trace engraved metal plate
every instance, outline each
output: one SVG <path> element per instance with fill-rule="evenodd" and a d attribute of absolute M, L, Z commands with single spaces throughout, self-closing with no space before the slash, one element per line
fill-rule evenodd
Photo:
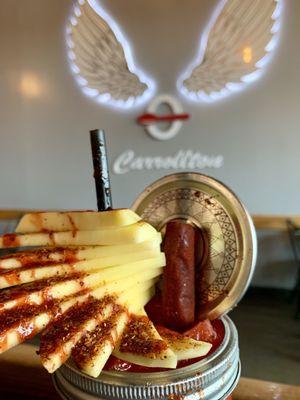
<path fill-rule="evenodd" d="M 164 232 L 164 228 L 167 222 L 174 219 L 183 219 L 197 226 L 201 229 L 203 239 L 200 245 L 203 253 L 200 289 L 201 297 L 201 316 L 213 319 L 225 314 L 236 305 L 249 285 L 255 267 L 257 246 L 255 230 L 251 218 L 245 208 L 232 191 L 220 182 L 210 177 L 196 173 L 180 173 L 167 176 L 155 182 L 145 189 L 135 202 L 132 207 L 143 219 L 150 223 L 158 230 Z"/>

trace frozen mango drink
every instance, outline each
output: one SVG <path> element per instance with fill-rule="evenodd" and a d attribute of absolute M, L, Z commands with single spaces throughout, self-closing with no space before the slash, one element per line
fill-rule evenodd
<path fill-rule="evenodd" d="M 255 236 L 250 217 L 232 192 L 220 183 L 203 175 L 186 173 L 169 176 L 156 182 L 141 194 L 131 209 L 118 209 L 99 212 L 89 211 L 29 213 L 22 218 L 15 233 L 0 237 L 0 248 L 21 248 L 23 250 L 0 258 L 0 353 L 41 332 L 39 353 L 42 364 L 50 373 L 54 373 L 54 382 L 59 393 L 66 399 L 220 399 L 228 397 L 237 383 L 240 372 L 237 332 L 231 320 L 225 315 L 238 301 L 249 283 L 255 262 Z"/>

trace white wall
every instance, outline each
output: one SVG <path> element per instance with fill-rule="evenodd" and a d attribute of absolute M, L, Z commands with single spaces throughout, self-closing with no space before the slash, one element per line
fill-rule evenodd
<path fill-rule="evenodd" d="M 252 213 L 299 214 L 300 194 L 299 184 L 300 180 L 299 156 L 300 138 L 300 81 L 299 77 L 300 63 L 299 41 L 300 33 L 300 2 L 296 0 L 285 1 L 285 8 L 281 40 L 272 63 L 263 78 L 243 92 L 213 105 L 197 105 L 189 103 L 177 93 L 175 86 L 176 79 L 181 70 L 193 57 L 197 48 L 201 31 L 217 2 L 210 0 L 188 0 L 184 2 L 171 0 L 128 0 L 102 1 L 103 5 L 120 24 L 127 37 L 131 39 L 136 62 L 158 80 L 158 92 L 175 94 L 192 117 L 175 139 L 167 142 L 153 141 L 134 120 L 144 111 L 144 107 L 128 112 L 116 111 L 95 103 L 83 95 L 71 75 L 67 61 L 64 36 L 65 22 L 71 6 L 71 0 L 1 0 L 0 9 L 0 170 L 0 208 L 64 208 L 89 209 L 95 207 L 95 201 L 88 133 L 89 129 L 102 127 L 106 130 L 111 162 L 124 150 L 130 148 L 140 155 L 170 155 L 180 149 L 193 149 L 203 153 L 224 155 L 224 166 L 220 169 L 203 169 L 204 173 L 212 175 L 227 183 L 241 198 Z M 134 172 L 119 176 L 112 175 L 114 206 L 128 206 L 146 185 L 167 172 Z M 36 97 L 30 98 L 22 94 L 21 81 L 28 75 L 37 80 L 39 91 Z"/>

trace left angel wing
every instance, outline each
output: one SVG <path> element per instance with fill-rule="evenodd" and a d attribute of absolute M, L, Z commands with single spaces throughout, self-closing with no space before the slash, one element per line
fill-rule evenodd
<path fill-rule="evenodd" d="M 155 85 L 150 78 L 135 66 L 128 41 L 124 37 L 118 25 L 95 0 L 77 0 L 73 8 L 67 27 L 67 45 L 69 49 L 68 53 L 72 70 L 77 81 L 83 89 L 84 93 L 93 97 L 100 102 L 126 108 L 139 103 L 151 96 Z"/>
<path fill-rule="evenodd" d="M 268 62 L 277 41 L 280 22 L 279 17 L 281 13 L 282 4 L 281 0 L 223 0 L 219 4 L 210 25 L 202 37 L 200 53 L 198 58 L 183 74 L 177 82 L 179 90 L 190 99 L 197 101 L 212 101 L 223 97 L 240 88 L 259 77 L 264 67 Z"/>

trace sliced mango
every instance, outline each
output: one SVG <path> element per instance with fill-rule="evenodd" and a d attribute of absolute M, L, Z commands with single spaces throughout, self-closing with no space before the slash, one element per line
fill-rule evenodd
<path fill-rule="evenodd" d="M 106 319 L 99 324 L 92 330 L 85 333 L 73 349 L 72 354 L 74 360 L 78 367 L 87 374 L 94 377 L 98 377 L 112 352 L 117 342 L 119 341 L 129 319 L 128 307 L 132 311 L 142 307 L 149 301 L 154 292 L 150 290 L 152 285 L 148 282 L 144 282 L 137 286 L 133 290 L 122 292 L 116 301 L 120 304 L 125 305 L 125 309 L 122 307 L 114 312 Z"/>
<path fill-rule="evenodd" d="M 161 234 L 157 232 L 157 237 L 152 239 L 138 243 L 112 246 L 90 246 L 80 247 L 46 248 L 22 252 L 0 258 L 0 269 L 14 269 L 30 265 L 40 264 L 44 264 L 64 263 L 85 260 L 95 259 L 112 256 L 118 254 L 125 254 L 146 251 L 160 252 Z"/>
<path fill-rule="evenodd" d="M 1 312 L 1 320 L 9 319 L 9 323 L 6 324 L 6 328 L 1 331 L 0 336 L 0 354 L 10 348 L 15 346 L 30 338 L 41 331 L 53 320 L 61 313 L 65 312 L 70 308 L 81 302 L 86 300 L 87 296 L 85 295 L 59 303 L 59 307 L 55 305 L 55 307 L 47 307 L 43 310 L 38 308 L 32 308 L 26 312 L 26 318 L 22 309 L 17 307 L 11 310 Z"/>
<path fill-rule="evenodd" d="M 101 300 L 91 298 L 79 306 L 77 305 L 69 310 L 46 328 L 46 330 L 42 333 L 40 341 L 40 347 L 39 351 L 41 360 L 44 367 L 51 373 L 61 366 L 69 357 L 74 346 L 86 332 L 91 331 L 96 327 L 98 322 L 100 322 L 109 316 L 113 310 L 113 304 L 108 297 L 107 305 L 105 299 Z"/>
<path fill-rule="evenodd" d="M 142 310 L 136 314 L 133 314 L 113 352 L 115 356 L 125 361 L 144 366 L 149 367 L 176 368 L 177 364 L 177 358 L 175 354 L 168 345 L 161 337 L 151 321 L 143 310 Z"/>
<path fill-rule="evenodd" d="M 64 246 L 103 245 L 119 245 L 133 243 L 138 243 L 152 239 L 157 237 L 157 231 L 149 224 L 143 221 L 140 221 L 135 224 L 113 228 L 109 228 L 100 230 L 55 232 L 45 233 L 11 234 L 2 235 L 0 238 L 0 248 L 10 248 L 34 246 Z"/>
<path fill-rule="evenodd" d="M 204 356 L 211 350 L 212 344 L 202 341 L 198 341 L 183 335 L 176 332 L 171 331 L 166 328 L 158 328 L 158 332 L 159 332 L 162 338 L 166 342 L 176 355 L 178 360 L 183 360 L 196 358 Z"/>
<path fill-rule="evenodd" d="M 163 267 L 165 264 L 165 257 L 164 253 L 160 253 L 152 257 L 148 254 L 148 257 L 136 257 L 141 259 L 137 261 L 127 262 L 130 258 L 134 258 L 134 256 L 127 257 L 124 255 L 125 263 L 120 265 L 109 265 L 101 264 L 101 258 L 99 262 L 94 260 L 86 261 L 82 261 L 74 265 L 70 264 L 64 264 L 41 267 L 36 267 L 23 270 L 11 270 L 6 271 L 0 275 L 0 287 L 1 289 L 16 285 L 18 285 L 43 279 L 52 278 L 69 274 L 73 274 L 77 272 L 85 273 L 85 275 L 82 279 L 82 286 L 93 284 L 94 279 L 101 277 L 103 281 L 125 277 L 148 268 L 154 268 Z"/>
<path fill-rule="evenodd" d="M 96 326 L 93 330 L 86 332 L 78 342 L 72 351 L 72 356 L 77 366 L 85 373 L 93 377 L 98 377 L 111 354 L 114 348 L 115 344 L 122 334 L 128 321 L 128 313 L 121 310 L 120 311 L 110 315 L 109 317 Z"/>
<path fill-rule="evenodd" d="M 16 232 L 21 233 L 30 233 L 48 231 L 58 232 L 80 230 L 96 230 L 110 228 L 114 228 L 135 223 L 141 219 L 136 213 L 129 209 L 118 209 L 101 212 L 91 211 L 82 211 L 74 212 L 75 211 L 60 212 L 26 213 L 21 219 L 16 229 Z"/>

